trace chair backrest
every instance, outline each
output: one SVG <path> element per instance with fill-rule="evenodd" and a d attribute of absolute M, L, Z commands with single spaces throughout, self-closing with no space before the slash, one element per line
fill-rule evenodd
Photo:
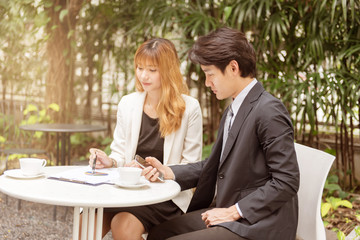
<path fill-rule="evenodd" d="M 326 240 L 325 228 L 321 216 L 321 201 L 324 185 L 329 171 L 335 158 L 335 156 L 329 154 L 319 150 L 295 143 L 295 147 L 300 171 L 300 187 L 298 192 L 299 206 L 299 218 L 297 230 L 297 236 L 305 240 Z"/>

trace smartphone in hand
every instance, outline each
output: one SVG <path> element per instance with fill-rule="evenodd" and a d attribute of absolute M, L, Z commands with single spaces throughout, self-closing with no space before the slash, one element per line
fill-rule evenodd
<path fill-rule="evenodd" d="M 135 156 L 135 160 L 140 166 L 140 167 L 144 169 L 145 168 L 152 165 L 150 165 L 150 164 L 145 161 L 145 159 L 138 155 Z M 162 182 L 164 182 L 163 175 L 162 173 L 158 171 L 159 174 L 158 179 L 159 180 Z"/>

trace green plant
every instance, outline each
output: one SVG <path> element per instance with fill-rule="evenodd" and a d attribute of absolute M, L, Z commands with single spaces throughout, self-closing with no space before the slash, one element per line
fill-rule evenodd
<path fill-rule="evenodd" d="M 204 111 L 204 130 L 208 137 L 204 139 L 206 144 L 210 144 L 215 138 L 214 133 L 224 108 L 204 86 L 204 77 L 199 66 L 194 66 L 187 61 L 187 53 L 195 39 L 220 26 L 226 26 L 243 30 L 256 49 L 258 63 L 258 79 L 270 93 L 282 99 L 292 116 L 297 140 L 315 146 L 321 142 L 319 135 L 322 126 L 328 127 L 335 138 L 336 160 L 337 166 L 341 166 L 341 186 L 357 186 L 355 177 L 356 169 L 354 154 L 354 134 L 359 121 L 360 89 L 359 73 L 360 65 L 360 20 L 359 15 L 360 1 L 338 1 L 228 0 L 224 1 L 214 0 L 176 0 L 170 1 L 156 0 L 148 1 L 142 0 L 60 1 L 43 0 L 37 1 L 11 0 L 13 1 L 0 1 L 0 41 L 3 47 L 0 51 L 0 77 L 3 95 L 15 96 L 27 92 L 40 96 L 46 96 L 47 101 L 54 101 L 59 103 L 62 109 L 61 120 L 69 120 L 75 114 L 75 93 L 80 101 L 76 103 L 86 108 L 83 118 L 88 122 L 95 102 L 99 103 L 101 113 L 104 98 L 113 103 L 118 102 L 117 90 L 121 96 L 133 90 L 133 55 L 140 42 L 153 37 L 165 37 L 174 41 L 182 62 L 186 66 L 184 77 L 192 91 L 196 87 L 197 96 Z M 110 77 L 111 84 L 104 82 Z M 81 74 L 73 72 L 79 69 Z M 84 85 L 87 90 L 83 95 Z"/>
<path fill-rule="evenodd" d="M 333 228 L 332 230 L 337 233 L 337 239 L 340 240 L 345 240 L 346 238 L 345 233 L 339 229 L 337 228 Z M 360 237 L 360 228 L 359 226 L 355 228 L 354 227 L 355 235 L 351 240 L 355 240 L 358 239 L 359 235 Z"/>
<path fill-rule="evenodd" d="M 18 145 L 21 147 L 32 145 L 44 145 L 43 132 L 32 132 L 21 130 L 19 126 L 27 124 L 45 123 L 49 123 L 53 122 L 51 115 L 52 112 L 59 112 L 59 107 L 56 103 L 51 103 L 45 108 L 41 109 L 34 104 L 28 104 L 25 108 L 22 113 L 22 118 L 21 122 L 15 121 L 15 116 L 9 114 L 3 116 L 2 120 L 5 121 L 3 132 L 4 132 L 4 136 L 0 136 L 0 145 L 7 144 L 10 148 L 14 145 Z M 28 155 L 20 154 L 12 154 L 7 157 L 9 161 L 25 157 Z"/>
<path fill-rule="evenodd" d="M 347 200 L 342 200 L 348 196 L 348 193 L 344 192 L 341 188 L 338 183 L 339 180 L 337 175 L 329 175 L 326 180 L 324 188 L 323 196 L 324 196 L 326 202 L 322 202 L 321 205 L 321 216 L 324 217 L 336 210 L 339 206 L 343 206 L 345 207 L 352 208 L 352 203 Z M 339 196 L 338 198 L 333 196 L 335 195 L 335 194 Z"/>
<path fill-rule="evenodd" d="M 342 231 L 336 228 L 334 228 L 333 231 L 335 231 L 337 234 L 337 239 L 340 240 L 345 240 L 346 238 L 345 233 Z"/>
<path fill-rule="evenodd" d="M 106 138 L 102 139 L 101 144 L 103 146 L 105 146 L 104 151 L 108 156 L 111 152 L 110 146 L 113 140 L 113 139 L 109 137 L 104 137 Z"/>
<path fill-rule="evenodd" d="M 88 145 L 88 144 L 91 140 L 89 136 L 87 134 L 83 133 L 75 133 L 70 136 L 70 141 L 72 146 L 77 147 L 75 146 L 80 146 L 84 147 L 84 146 Z"/>
<path fill-rule="evenodd" d="M 204 159 L 208 158 L 211 152 L 211 150 L 213 146 L 213 144 L 211 144 L 203 146 L 202 153 L 202 159 Z"/>
<path fill-rule="evenodd" d="M 322 217 L 324 217 L 336 210 L 337 210 L 337 208 L 341 206 L 349 208 L 353 208 L 352 203 L 347 200 L 344 200 L 340 198 L 330 197 L 331 198 L 326 198 L 326 202 L 323 202 L 321 205 L 321 213 Z"/>
<path fill-rule="evenodd" d="M 328 197 L 332 196 L 336 193 L 342 199 L 347 197 L 348 195 L 349 194 L 344 191 L 343 191 L 339 184 L 338 185 L 339 180 L 338 176 L 334 174 L 332 174 L 327 177 L 324 187 L 323 197 Z"/>
<path fill-rule="evenodd" d="M 35 105 L 33 104 L 28 104 L 23 112 L 24 118 L 21 122 L 20 125 L 30 124 L 43 123 L 52 123 L 53 121 L 51 114 L 53 112 L 59 112 L 59 105 L 55 103 L 50 103 L 46 108 L 40 109 Z M 33 135 L 34 138 L 39 139 L 43 136 L 44 132 L 36 131 Z"/>

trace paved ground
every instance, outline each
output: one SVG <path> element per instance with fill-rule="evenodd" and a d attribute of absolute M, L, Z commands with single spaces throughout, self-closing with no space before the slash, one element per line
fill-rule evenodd
<path fill-rule="evenodd" d="M 62 207 L 60 206 L 56 207 L 56 220 L 53 219 L 54 206 L 50 205 L 36 203 L 25 201 L 20 201 L 20 209 L 18 209 L 19 205 L 19 200 L 9 197 L 6 200 L 6 195 L 0 192 L 0 239 L 23 240 L 68 240 L 72 239 L 73 215 L 73 208 L 69 207 Z M 103 240 L 111 240 L 112 237 L 110 232 Z"/>

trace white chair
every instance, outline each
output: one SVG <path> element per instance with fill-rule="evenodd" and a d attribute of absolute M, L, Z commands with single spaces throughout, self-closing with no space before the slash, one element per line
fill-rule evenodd
<path fill-rule="evenodd" d="M 321 216 L 321 201 L 324 185 L 329 171 L 335 158 L 334 156 L 319 150 L 295 143 L 295 147 L 300 173 L 300 187 L 298 192 L 299 206 L 299 218 L 297 230 L 297 238 L 305 240 L 326 240 L 325 228 Z"/>

